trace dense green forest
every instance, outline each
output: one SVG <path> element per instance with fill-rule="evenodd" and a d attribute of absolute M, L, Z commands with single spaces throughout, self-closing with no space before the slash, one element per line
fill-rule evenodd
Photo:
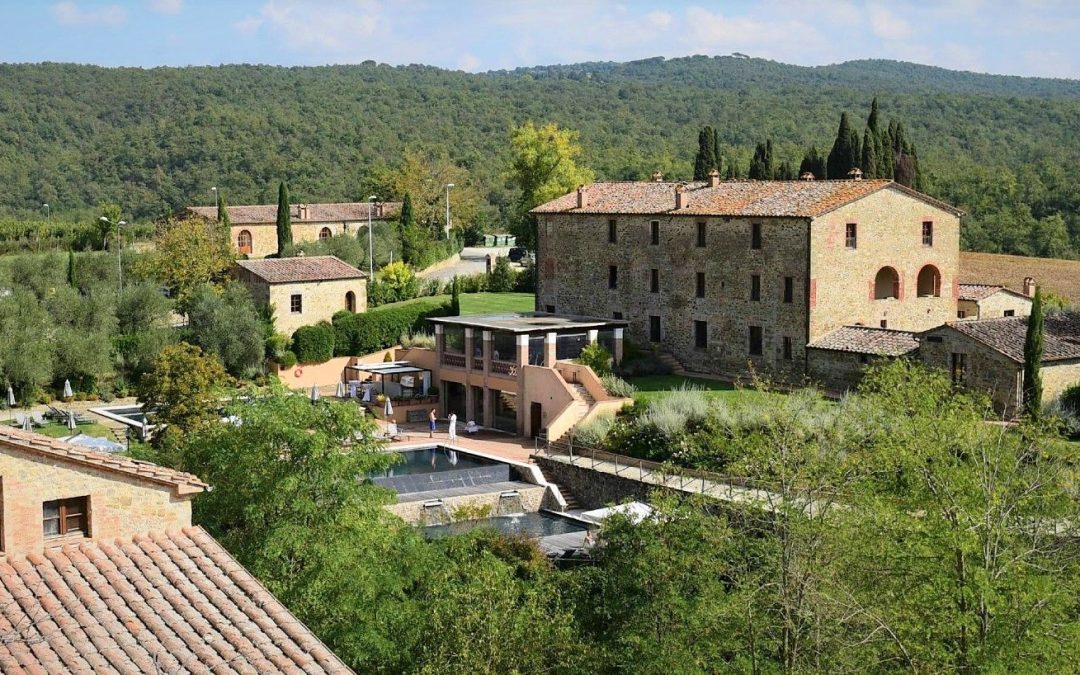
<path fill-rule="evenodd" d="M 56 64 L 0 65 L 0 216 L 37 217 L 42 203 L 73 218 L 102 202 L 120 203 L 129 217 L 150 220 L 191 203 L 212 203 L 211 185 L 222 189 L 231 204 L 274 201 L 279 180 L 287 180 L 295 201 L 357 200 L 374 193 L 397 199 L 391 177 L 407 150 L 448 157 L 464 169 L 485 198 L 489 224 L 504 227 L 516 197 L 507 181 L 511 128 L 530 119 L 580 131 L 581 163 L 604 179 L 642 179 L 658 169 L 673 178 L 691 178 L 699 129 L 713 125 L 721 151 L 746 176 L 756 144 L 769 138 L 775 163 L 799 163 L 809 146 L 829 151 L 841 112 L 848 112 L 860 133 L 874 95 L 885 118 L 902 120 L 909 140 L 918 147 L 923 189 L 968 211 L 963 242 L 970 249 L 1080 258 L 1080 82 L 972 74 L 891 61 L 862 61 L 808 68 L 755 59 L 696 57 L 617 63 L 595 63 L 470 74 L 422 66 L 393 67 L 374 63 L 311 68 L 255 66 L 137 69 Z"/>

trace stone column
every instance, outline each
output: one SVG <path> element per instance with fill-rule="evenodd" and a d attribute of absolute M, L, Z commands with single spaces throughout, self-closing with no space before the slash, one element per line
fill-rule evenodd
<path fill-rule="evenodd" d="M 598 339 L 598 330 L 594 329 L 587 331 L 587 340 L 588 344 L 593 344 L 597 343 Z"/>
<path fill-rule="evenodd" d="M 493 338 L 491 330 L 484 330 L 482 333 L 482 344 L 483 372 L 485 380 L 490 373 L 491 367 L 491 363 L 493 356 Z"/>
<path fill-rule="evenodd" d="M 445 337 L 443 324 L 434 323 L 436 347 L 438 362 L 441 367 L 445 346 Z"/>
<path fill-rule="evenodd" d="M 483 390 L 483 419 L 480 423 L 483 427 L 492 428 L 494 425 L 494 413 L 493 415 L 494 400 L 497 395 L 492 389 L 485 387 Z"/>
<path fill-rule="evenodd" d="M 555 366 L 556 358 L 557 333 L 553 332 L 550 332 L 545 335 L 544 346 L 544 367 L 552 368 Z"/>
<path fill-rule="evenodd" d="M 468 373 L 472 370 L 474 355 L 474 342 L 473 327 L 464 327 L 464 344 L 465 360 L 466 382 L 468 384 Z"/>
<path fill-rule="evenodd" d="M 614 328 L 614 349 L 613 360 L 615 364 L 621 363 L 623 357 L 624 347 L 623 336 L 624 332 L 624 328 Z"/>
<path fill-rule="evenodd" d="M 525 398 L 525 367 L 529 362 L 529 334 L 518 334 L 516 338 L 517 342 L 517 431 L 519 435 L 524 435 L 528 408 Z"/>
<path fill-rule="evenodd" d="M 471 420 L 475 420 L 475 403 L 474 388 L 466 382 L 465 389 L 465 410 L 459 413 L 459 422 L 463 428 L 465 422 Z"/>

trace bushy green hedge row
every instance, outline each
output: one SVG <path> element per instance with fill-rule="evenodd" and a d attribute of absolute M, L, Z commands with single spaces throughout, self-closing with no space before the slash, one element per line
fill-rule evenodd
<path fill-rule="evenodd" d="M 450 315 L 450 305 L 441 299 L 432 299 L 414 301 L 397 307 L 374 308 L 363 314 L 353 314 L 346 311 L 339 312 L 333 316 L 333 326 L 335 334 L 334 355 L 341 356 L 363 355 L 395 345 L 402 334 L 428 330 L 425 318 Z"/>
<path fill-rule="evenodd" d="M 304 364 L 325 362 L 334 356 L 336 338 L 335 327 L 325 321 L 309 326 L 302 326 L 293 333 L 293 351 L 299 363 Z"/>

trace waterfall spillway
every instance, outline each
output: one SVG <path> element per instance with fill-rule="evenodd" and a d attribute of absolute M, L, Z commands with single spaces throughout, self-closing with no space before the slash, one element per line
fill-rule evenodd
<path fill-rule="evenodd" d="M 451 523 L 451 515 L 448 509 L 442 500 L 431 500 L 423 503 L 422 520 L 424 525 L 439 525 Z"/>
<path fill-rule="evenodd" d="M 497 503 L 495 515 L 499 516 L 522 515 L 524 511 L 520 493 L 515 490 L 500 492 Z"/>

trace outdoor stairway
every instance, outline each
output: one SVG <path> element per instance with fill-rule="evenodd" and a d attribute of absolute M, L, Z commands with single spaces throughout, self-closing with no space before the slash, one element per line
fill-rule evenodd
<path fill-rule="evenodd" d="M 661 351 L 657 353 L 656 360 L 670 368 L 673 373 L 678 374 L 684 373 L 686 369 L 683 365 L 674 355 L 667 351 Z"/>
<path fill-rule="evenodd" d="M 588 392 L 584 385 L 577 383 L 569 383 L 572 388 L 576 391 L 577 397 L 585 403 L 590 410 L 595 403 L 595 400 Z"/>
<path fill-rule="evenodd" d="M 574 495 L 567 490 L 560 488 L 560 492 L 566 504 L 563 512 L 578 511 L 584 510 L 583 506 L 576 499 Z"/>
<path fill-rule="evenodd" d="M 500 391 L 499 396 L 506 408 L 512 411 L 516 414 L 518 406 L 517 396 L 515 395 Z"/>

